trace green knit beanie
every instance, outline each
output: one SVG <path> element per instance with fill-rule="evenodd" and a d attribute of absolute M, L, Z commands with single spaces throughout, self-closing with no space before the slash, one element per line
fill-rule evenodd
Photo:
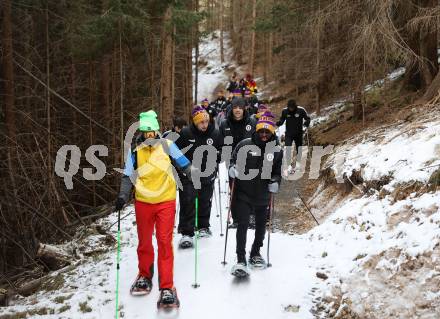
<path fill-rule="evenodd" d="M 157 119 L 157 115 L 155 111 L 153 110 L 149 110 L 151 111 L 140 113 L 139 118 L 140 116 L 140 123 L 139 130 L 142 131 L 159 131 L 160 127 Z"/>

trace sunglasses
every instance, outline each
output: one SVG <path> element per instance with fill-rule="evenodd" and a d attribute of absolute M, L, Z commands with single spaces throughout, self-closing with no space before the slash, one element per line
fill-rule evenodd
<path fill-rule="evenodd" d="M 148 132 L 144 132 L 145 139 L 146 138 L 155 138 L 156 135 L 155 131 L 146 131 Z"/>

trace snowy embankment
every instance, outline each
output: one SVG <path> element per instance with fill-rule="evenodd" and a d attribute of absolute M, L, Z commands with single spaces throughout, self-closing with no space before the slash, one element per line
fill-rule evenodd
<path fill-rule="evenodd" d="M 430 176 L 440 168 L 440 117 L 427 114 L 425 120 L 422 116 L 418 122 L 397 124 L 392 128 L 379 128 L 352 138 L 337 148 L 326 164 L 335 172 L 344 172 L 354 187 L 351 193 L 334 208 L 335 204 L 331 203 L 333 212 L 324 223 L 311 232 L 310 236 L 318 237 L 328 244 L 325 253 L 311 246 L 314 258 L 320 260 L 330 278 L 327 289 L 322 295 L 330 313 L 338 311 L 341 316 L 355 313 L 361 317 L 412 318 L 418 316 L 437 319 L 440 315 L 440 270 L 438 266 L 440 249 L 440 190 L 429 185 Z M 320 187 L 321 194 L 311 204 L 325 210 L 326 189 Z M 345 160 L 342 166 L 336 164 L 336 158 L 341 155 Z M 324 311 L 324 317 L 329 314 Z"/>

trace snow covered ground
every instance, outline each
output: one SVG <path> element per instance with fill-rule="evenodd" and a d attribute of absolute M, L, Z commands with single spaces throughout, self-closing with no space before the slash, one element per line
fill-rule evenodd
<path fill-rule="evenodd" d="M 193 289 L 194 277 L 194 250 L 183 250 L 175 249 L 175 282 L 181 302 L 179 318 L 233 318 L 292 318 L 292 311 L 297 311 L 296 318 L 312 318 L 310 311 L 312 299 L 306 293 L 320 282 L 315 276 L 314 260 L 306 257 L 310 252 L 310 244 L 307 236 L 294 237 L 279 233 L 273 233 L 271 237 L 271 260 L 273 267 L 263 270 L 251 272 L 250 280 L 238 281 L 230 274 L 230 269 L 235 261 L 235 230 L 230 230 L 227 254 L 227 266 L 220 264 L 223 258 L 224 238 L 220 236 L 220 218 L 216 216 L 217 205 L 213 204 L 211 223 L 214 237 L 200 240 L 199 253 L 198 289 Z M 53 309 L 54 314 L 34 315 L 35 318 L 112 318 L 115 313 L 116 253 L 114 249 L 97 260 L 89 260 L 63 277 L 65 282 L 62 288 L 56 291 L 41 292 L 29 298 L 22 298 L 15 307 L 0 308 L 0 315 L 33 308 Z M 133 297 L 129 295 L 129 288 L 137 272 L 137 236 L 133 213 L 122 221 L 122 244 L 120 282 L 120 298 L 121 310 L 125 318 L 156 318 L 156 304 L 159 294 L 157 287 L 157 274 L 154 280 L 155 290 L 147 297 Z M 226 169 L 222 166 L 221 183 L 224 192 L 226 187 Z M 227 198 L 222 198 L 222 215 L 224 224 L 227 212 L 226 208 Z M 113 215 L 100 223 L 106 224 L 113 223 L 117 218 Z M 249 251 L 253 238 L 253 231 L 249 230 L 248 245 Z M 178 247 L 179 234 L 174 237 L 174 247 Z M 121 215 L 134 211 L 131 205 Z M 61 303 L 56 302 L 62 298 L 72 296 Z M 115 236 L 116 224 L 112 229 Z"/>

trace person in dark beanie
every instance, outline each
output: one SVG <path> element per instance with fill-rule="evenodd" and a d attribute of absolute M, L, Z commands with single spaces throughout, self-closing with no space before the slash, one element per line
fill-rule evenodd
<path fill-rule="evenodd" d="M 212 103 L 213 105 L 216 109 L 218 115 L 221 112 L 225 111 L 225 108 L 227 101 L 226 97 L 224 96 L 224 92 L 223 90 L 219 90 L 217 94 L 217 99 Z"/>
<path fill-rule="evenodd" d="M 255 130 L 255 122 L 251 120 L 250 116 L 246 110 L 246 105 L 244 99 L 240 97 L 233 97 L 230 110 L 227 112 L 226 117 L 221 123 L 219 129 L 221 134 L 223 138 L 230 136 L 233 138 L 232 149 L 242 140 L 250 137 Z"/>
<path fill-rule="evenodd" d="M 310 118 L 307 113 L 305 109 L 297 105 L 295 100 L 292 99 L 288 101 L 287 107 L 283 109 L 280 119 L 276 124 L 278 127 L 281 126 L 286 122 L 285 139 L 285 146 L 291 146 L 294 141 L 297 155 L 297 162 L 301 158 L 300 148 L 303 144 L 303 126 L 309 127 L 310 123 Z M 291 161 L 291 154 L 286 154 L 288 163 L 292 162 Z"/>
<path fill-rule="evenodd" d="M 184 127 L 187 126 L 187 122 L 182 118 L 177 116 L 173 118 L 173 128 L 170 130 L 163 133 L 162 137 L 165 138 L 171 133 L 173 132 L 174 133 L 179 134 Z"/>
<path fill-rule="evenodd" d="M 200 106 L 196 106 L 192 112 L 192 124 L 182 130 L 176 144 L 180 149 L 184 149 L 190 146 L 189 150 L 184 155 L 193 163 L 196 148 L 201 146 L 212 145 L 216 150 L 216 155 L 214 163 L 208 163 L 208 155 L 204 153 L 201 162 L 201 167 L 196 168 L 202 172 L 206 171 L 208 165 L 215 165 L 215 170 L 208 176 L 200 177 L 201 188 L 196 190 L 190 180 L 181 175 L 183 189 L 179 191 L 180 209 L 178 232 L 183 235 L 179 243 L 179 248 L 192 248 L 195 225 L 195 199 L 197 194 L 199 203 L 198 218 L 199 233 L 200 237 L 210 237 L 212 234 L 210 230 L 210 216 L 215 177 L 217 173 L 217 167 L 220 156 L 219 157 L 223 141 L 218 129 L 209 120 L 209 115 L 204 108 Z"/>
<path fill-rule="evenodd" d="M 231 212 L 238 224 L 236 236 L 236 245 L 237 263 L 233 267 L 230 273 L 239 277 L 248 275 L 246 256 L 246 240 L 250 214 L 254 211 L 256 218 L 255 237 L 250 254 L 249 264 L 254 267 L 264 268 L 266 263 L 259 250 L 263 245 L 266 229 L 267 209 L 270 203 L 271 193 L 277 193 L 281 179 L 281 169 L 283 153 L 276 141 L 274 116 L 270 112 L 266 112 L 260 116 L 252 137 L 242 140 L 233 151 L 229 173 L 230 178 L 234 179 L 234 188 L 231 206 Z M 251 179 L 247 175 L 255 175 Z"/>
<path fill-rule="evenodd" d="M 217 112 L 216 108 L 212 105 L 210 105 L 209 100 L 206 98 L 202 100 L 202 106 L 206 111 L 209 114 L 210 118 L 210 122 L 213 123 L 215 122 L 215 118 L 217 117 Z"/>
<path fill-rule="evenodd" d="M 230 110 L 226 113 L 226 117 L 221 123 L 219 127 L 220 132 L 224 140 L 228 137 L 232 138 L 231 150 L 234 150 L 237 144 L 244 139 L 251 137 L 255 130 L 255 126 L 256 122 L 251 119 L 249 114 L 246 108 L 246 104 L 244 98 L 240 97 L 234 97 L 231 103 Z M 237 224 L 234 220 L 228 227 L 232 228 L 236 228 Z M 228 161 L 225 165 L 229 165 Z M 231 178 L 230 180 L 230 186 L 231 184 Z"/>

